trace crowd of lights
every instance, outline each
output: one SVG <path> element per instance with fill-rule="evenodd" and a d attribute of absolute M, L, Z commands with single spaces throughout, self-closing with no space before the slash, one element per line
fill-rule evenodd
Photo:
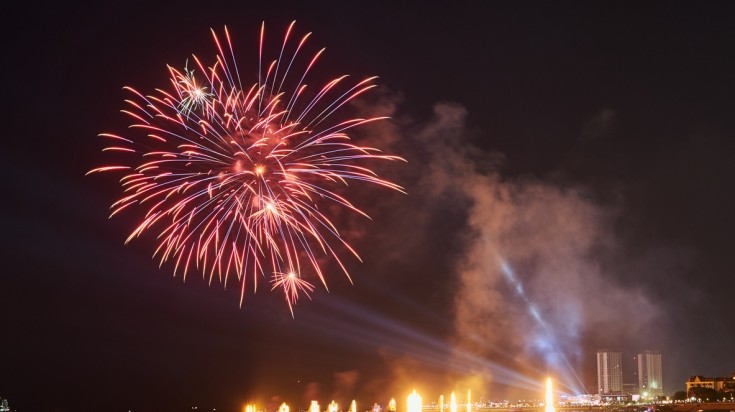
<path fill-rule="evenodd" d="M 405 412 L 420 412 L 423 410 L 438 410 L 443 412 L 447 407 L 450 412 L 457 412 L 460 405 L 464 405 L 467 412 L 473 412 L 473 404 L 471 398 L 471 390 L 467 389 L 467 396 L 464 404 L 459 404 L 454 391 L 451 392 L 449 404 L 445 404 L 444 399 L 444 395 L 440 395 L 438 403 L 423 404 L 421 395 L 414 389 L 406 398 L 406 404 Z M 555 412 L 551 377 L 546 380 L 545 399 L 545 403 L 537 403 L 533 406 L 545 406 L 545 412 Z M 392 397 L 384 410 L 379 404 L 375 403 L 369 412 L 397 412 L 397 401 Z M 340 412 L 341 410 L 336 401 L 332 400 L 328 405 L 324 412 Z M 322 412 L 318 401 L 312 400 L 307 412 Z M 252 404 L 248 404 L 243 407 L 243 412 L 261 412 Z M 286 403 L 282 403 L 277 412 L 289 412 L 290 408 Z M 356 400 L 352 400 L 348 412 L 357 412 L 357 405 Z M 497 407 L 507 407 L 511 405 L 507 401 L 494 405 Z M 478 404 L 474 407 L 481 408 L 486 408 L 494 404 L 491 403 L 487 404 Z"/>
<path fill-rule="evenodd" d="M 575 397 L 565 397 L 559 400 L 555 400 L 552 378 L 548 377 L 544 383 L 544 401 L 523 401 L 511 402 L 506 400 L 498 402 L 471 402 L 471 390 L 468 390 L 466 400 L 462 403 L 458 403 L 454 390 L 450 394 L 448 405 L 445 401 L 444 394 L 440 395 L 437 402 L 423 403 L 423 399 L 417 390 L 413 390 L 406 398 L 405 408 L 398 409 L 394 397 L 389 401 L 385 409 L 376 403 L 366 412 L 420 412 L 424 411 L 457 412 L 460 406 L 466 407 L 466 412 L 473 412 L 473 410 L 498 409 L 535 409 L 547 412 L 557 412 L 557 406 L 567 408 L 597 406 L 601 407 L 614 404 L 602 402 L 594 396 L 590 395 Z M 312 400 L 307 412 L 340 412 L 339 404 L 332 400 L 325 411 L 321 411 L 319 401 Z M 243 412 L 264 412 L 261 410 L 257 410 L 254 404 L 248 404 L 243 407 Z M 348 412 L 357 412 L 357 405 L 356 400 L 351 401 Z M 289 412 L 289 406 L 284 402 L 277 412 Z M 655 403 L 662 404 L 673 403 L 671 401 L 661 401 Z M 699 401 L 694 398 L 690 401 Z"/>

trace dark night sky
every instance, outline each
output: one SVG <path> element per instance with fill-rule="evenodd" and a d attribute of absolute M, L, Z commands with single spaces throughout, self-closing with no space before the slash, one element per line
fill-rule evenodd
<path fill-rule="evenodd" d="M 3 16 L 5 112 L 2 152 L 2 273 L 0 277 L 0 395 L 19 411 L 106 410 L 184 411 L 193 405 L 235 411 L 247 400 L 273 408 L 285 399 L 294 408 L 305 408 L 309 399 L 346 404 L 355 397 L 362 408 L 419 387 L 427 400 L 471 387 L 478 397 L 535 396 L 527 379 L 538 381 L 548 371 L 566 379 L 568 391 L 577 386 L 566 372 L 575 370 L 583 384 L 594 386 L 594 349 L 605 347 L 624 351 L 625 382 L 634 382 L 632 357 L 640 350 L 655 349 L 663 352 L 665 393 L 681 390 L 689 374 L 723 375 L 735 372 L 734 283 L 735 184 L 735 32 L 731 3 L 508 2 L 444 4 L 229 2 L 152 4 L 132 1 L 101 5 L 15 6 Z M 328 277 L 330 291 L 318 290 L 311 301 L 300 301 L 293 320 L 280 297 L 262 288 L 238 308 L 238 290 L 192 276 L 184 283 L 151 258 L 152 238 L 122 245 L 136 219 L 134 212 L 107 220 L 108 207 L 121 193 L 112 176 L 83 176 L 103 162 L 99 132 L 124 132 L 127 120 L 119 113 L 127 84 L 148 92 L 167 83 L 165 64 L 182 65 L 191 53 L 210 57 L 214 52 L 208 28 L 230 27 L 241 66 L 252 64 L 260 21 L 274 38 L 294 19 L 298 33 L 314 32 L 310 45 L 328 48 L 318 67 L 326 76 L 379 74 L 381 89 L 356 105 L 362 110 L 391 115 L 392 120 L 361 135 L 408 159 L 408 165 L 382 168 L 381 174 L 407 187 L 408 196 L 360 187 L 353 196 L 374 220 L 345 218 L 348 236 L 365 262 L 347 261 L 355 286 L 337 272 Z M 497 259 L 507 262 L 526 291 L 521 296 Z M 532 307 L 541 312 L 547 332 L 528 315 Z M 559 353 L 572 365 L 563 373 Z"/>

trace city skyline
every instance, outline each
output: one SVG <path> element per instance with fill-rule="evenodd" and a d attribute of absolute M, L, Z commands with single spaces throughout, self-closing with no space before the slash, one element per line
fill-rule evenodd
<path fill-rule="evenodd" d="M 633 394 L 640 395 L 645 398 L 656 398 L 660 396 L 665 396 L 663 385 L 663 371 L 662 354 L 655 350 L 639 350 L 634 358 L 635 363 L 627 373 L 623 363 L 624 353 L 620 351 L 604 349 L 597 349 L 596 353 L 597 375 L 597 386 L 594 392 L 598 394 Z M 636 382 L 626 381 L 632 378 Z"/>

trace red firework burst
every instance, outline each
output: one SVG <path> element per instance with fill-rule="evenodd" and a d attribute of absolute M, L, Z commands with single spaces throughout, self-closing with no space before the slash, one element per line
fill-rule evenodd
<path fill-rule="evenodd" d="M 154 254 L 161 262 L 174 261 L 174 273 L 196 267 L 212 281 L 216 274 L 224 284 L 233 273 L 241 284 L 241 304 L 245 294 L 246 279 L 251 277 L 254 291 L 260 276 L 269 278 L 273 288 L 282 290 L 291 312 L 300 294 L 308 295 L 315 287 L 304 278 L 313 276 L 326 286 L 325 275 L 317 259 L 323 256 L 331 257 L 349 275 L 333 245 L 338 244 L 359 259 L 355 251 L 340 234 L 325 210 L 327 205 L 336 204 L 365 216 L 348 198 L 338 193 L 351 181 L 361 181 L 400 191 L 401 187 L 380 177 L 365 164 L 373 160 L 403 160 L 396 156 L 382 154 L 377 148 L 354 144 L 348 134 L 353 128 L 384 118 L 338 120 L 338 113 L 345 104 L 375 86 L 372 77 L 347 86 L 347 76 L 338 77 L 310 93 L 306 81 L 324 49 L 305 61 L 304 71 L 296 71 L 309 33 L 293 44 L 289 41 L 294 27 L 292 22 L 285 34 L 278 57 L 264 67 L 263 54 L 264 24 L 261 28 L 257 82 L 245 88 L 239 74 L 229 32 L 224 28 L 224 42 L 212 31 L 218 54 L 210 66 L 193 56 L 193 68 L 176 69 L 169 66 L 170 86 L 148 96 L 126 86 L 131 95 L 123 112 L 132 119 L 130 134 L 103 133 L 99 135 L 113 143 L 102 150 L 120 153 L 120 163 L 97 168 L 87 172 L 122 172 L 123 197 L 112 204 L 112 216 L 130 207 L 141 208 L 145 214 L 126 242 L 148 231 L 157 232 L 158 244 Z"/>

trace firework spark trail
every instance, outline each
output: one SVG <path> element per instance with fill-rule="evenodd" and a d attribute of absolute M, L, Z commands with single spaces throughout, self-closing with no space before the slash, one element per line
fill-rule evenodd
<path fill-rule="evenodd" d="M 154 253 L 162 265 L 168 261 L 174 262 L 174 274 L 181 269 L 185 278 L 190 268 L 195 267 L 211 281 L 216 277 L 225 284 L 233 273 L 241 284 L 241 305 L 249 278 L 255 292 L 259 276 L 268 277 L 272 288 L 282 290 L 291 313 L 300 294 L 308 296 L 315 288 L 305 277 L 317 277 L 326 288 L 325 276 L 319 261 L 330 256 L 350 278 L 334 244 L 360 259 L 358 254 L 341 235 L 325 210 L 329 204 L 336 204 L 361 215 L 368 216 L 339 191 L 351 181 L 364 182 L 403 192 L 401 187 L 380 177 L 364 163 L 371 160 L 404 161 L 400 157 L 382 154 L 378 148 L 355 145 L 348 134 L 352 129 L 384 118 L 338 120 L 334 115 L 346 104 L 374 87 L 373 77 L 345 86 L 347 76 L 341 76 L 310 92 L 306 82 L 324 49 L 309 59 L 302 74 L 293 74 L 310 33 L 302 37 L 294 47 L 289 41 L 294 27 L 292 22 L 287 30 L 276 59 L 267 64 L 263 56 L 265 29 L 261 26 L 258 56 L 258 81 L 246 90 L 243 86 L 228 29 L 224 28 L 225 42 L 212 30 L 218 54 L 212 66 L 207 66 L 194 54 L 182 71 L 168 65 L 171 87 L 147 96 L 130 87 L 124 89 L 133 95 L 122 112 L 132 119 L 130 137 L 105 132 L 99 135 L 113 143 L 102 150 L 127 155 L 119 163 L 100 167 L 87 172 L 122 172 L 123 197 L 112 205 L 111 217 L 134 205 L 145 212 L 142 220 L 129 236 L 126 243 L 148 231 L 157 232 L 158 245 Z"/>

